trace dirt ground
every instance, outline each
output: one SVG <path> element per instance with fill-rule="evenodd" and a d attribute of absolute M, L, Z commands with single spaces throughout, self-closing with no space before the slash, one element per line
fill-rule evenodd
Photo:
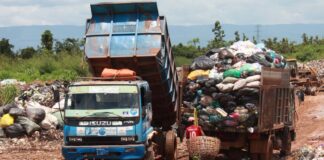
<path fill-rule="evenodd" d="M 296 130 L 297 134 L 296 141 L 292 145 L 293 151 L 297 151 L 301 147 L 305 145 L 317 146 L 324 143 L 324 95 L 323 93 L 316 96 L 305 96 L 305 102 L 301 105 L 297 107 L 297 119 Z M 48 140 L 42 141 L 38 141 L 32 138 L 27 141 L 27 138 L 22 140 L 18 139 L 0 139 L 0 160 L 41 160 L 45 159 L 50 160 L 59 160 L 64 158 L 61 155 L 61 147 L 62 141 L 61 139 L 57 139 L 49 141 Z M 179 154 L 179 159 L 187 159 L 188 153 L 183 148 L 185 147 L 181 146 Z M 290 157 L 289 159 L 295 159 Z"/>
<path fill-rule="evenodd" d="M 297 106 L 297 115 L 298 120 L 296 128 L 296 140 L 293 144 L 292 149 L 295 150 L 305 145 L 317 146 L 321 144 L 324 144 L 324 93 L 322 92 L 323 93 L 316 95 L 318 96 L 307 96 L 306 95 L 304 104 Z"/>

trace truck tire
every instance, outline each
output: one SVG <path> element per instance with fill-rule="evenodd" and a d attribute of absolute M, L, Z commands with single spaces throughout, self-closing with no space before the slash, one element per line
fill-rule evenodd
<path fill-rule="evenodd" d="M 266 142 L 267 146 L 266 153 L 264 153 L 260 154 L 260 160 L 272 160 L 273 152 L 273 142 L 272 138 L 273 138 L 270 134 L 267 139 L 267 144 Z"/>
<path fill-rule="evenodd" d="M 290 154 L 291 152 L 291 143 L 292 139 L 291 134 L 289 127 L 285 127 L 284 130 L 283 134 L 282 141 L 283 142 L 282 147 L 280 151 L 280 156 L 286 156 Z"/>
<path fill-rule="evenodd" d="M 261 151 L 253 153 L 250 153 L 250 158 L 253 160 L 270 160 L 272 159 L 273 149 L 273 139 L 272 141 L 273 136 L 270 135 L 268 136 L 264 139 L 263 139 L 261 144 L 263 145 L 259 147 L 262 147 L 263 148 Z M 264 148 L 263 147 L 264 145 L 266 147 Z"/>
<path fill-rule="evenodd" d="M 165 158 L 168 160 L 175 160 L 176 158 L 176 152 L 177 144 L 176 137 L 175 133 L 171 130 L 167 132 L 165 138 L 166 136 L 165 147 Z"/>

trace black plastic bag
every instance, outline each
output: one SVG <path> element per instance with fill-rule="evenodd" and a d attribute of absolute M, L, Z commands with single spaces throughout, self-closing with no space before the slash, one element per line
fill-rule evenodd
<path fill-rule="evenodd" d="M 24 135 L 25 135 L 25 130 L 21 124 L 15 123 L 14 124 L 5 128 L 5 130 L 6 136 L 11 138 L 20 137 Z"/>
<path fill-rule="evenodd" d="M 216 53 L 222 52 L 220 51 L 223 49 L 219 48 L 212 48 L 214 49 L 210 49 L 205 55 L 209 57 L 212 55 L 214 55 Z"/>
<path fill-rule="evenodd" d="M 6 105 L 3 107 L 3 114 L 5 114 L 9 113 L 10 109 L 13 108 L 17 108 L 17 105 L 15 103 L 11 103 Z"/>
<path fill-rule="evenodd" d="M 236 102 L 232 101 L 229 101 L 223 105 L 223 110 L 227 112 L 227 113 L 231 113 L 234 112 L 234 111 L 237 106 Z"/>
<path fill-rule="evenodd" d="M 247 87 L 240 89 L 237 93 L 237 95 L 238 97 L 243 96 L 253 96 L 251 97 L 255 96 L 254 97 L 259 95 L 259 91 L 261 91 L 257 88 L 252 88 Z"/>
<path fill-rule="evenodd" d="M 6 135 L 3 129 L 0 127 L 0 138 L 6 138 Z"/>
<path fill-rule="evenodd" d="M 38 124 L 43 120 L 44 120 L 46 114 L 44 110 L 41 108 L 27 108 L 26 110 L 27 116 L 28 118 Z"/>
<path fill-rule="evenodd" d="M 215 62 L 208 57 L 206 56 L 200 56 L 196 58 L 193 61 L 193 62 L 190 67 L 191 70 L 196 70 L 200 69 L 205 70 L 212 69 L 214 67 L 215 63 Z"/>
<path fill-rule="evenodd" d="M 34 133 L 36 131 L 42 130 L 41 129 L 41 127 L 39 125 L 32 121 L 27 118 L 28 117 L 19 116 L 16 121 L 17 121 L 18 124 L 22 125 L 28 135 L 30 135 Z"/>
<path fill-rule="evenodd" d="M 226 49 L 222 49 L 219 53 L 219 58 L 222 59 L 230 58 L 233 59 L 234 57 L 233 53 Z"/>
<path fill-rule="evenodd" d="M 22 116 L 26 115 L 25 111 L 22 109 L 17 107 L 15 108 L 11 108 L 9 112 L 10 115 L 14 117 Z"/>

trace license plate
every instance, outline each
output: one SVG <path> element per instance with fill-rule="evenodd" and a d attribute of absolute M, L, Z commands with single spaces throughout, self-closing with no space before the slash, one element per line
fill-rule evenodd
<path fill-rule="evenodd" d="M 96 152 L 97 150 L 97 155 L 101 156 L 102 155 L 106 155 L 110 152 L 104 149 L 97 149 Z"/>

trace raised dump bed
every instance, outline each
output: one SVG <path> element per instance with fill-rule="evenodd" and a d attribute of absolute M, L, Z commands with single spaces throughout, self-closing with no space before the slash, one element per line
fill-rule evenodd
<path fill-rule="evenodd" d="M 85 51 L 86 57 L 94 77 L 99 77 L 104 68 L 111 68 L 118 69 L 127 68 L 134 71 L 144 80 L 148 81 L 152 91 L 153 121 L 153 126 L 160 126 L 169 127 L 175 122 L 176 118 L 175 110 L 177 110 L 178 100 L 177 75 L 173 56 L 171 50 L 171 44 L 166 21 L 164 17 L 159 15 L 156 2 L 140 2 L 136 3 L 100 3 L 95 5 L 91 5 L 92 18 L 87 20 Z"/>

